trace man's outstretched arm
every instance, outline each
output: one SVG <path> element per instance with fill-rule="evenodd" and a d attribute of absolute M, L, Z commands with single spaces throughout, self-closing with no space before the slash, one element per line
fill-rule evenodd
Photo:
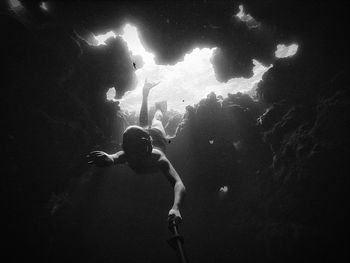
<path fill-rule="evenodd" d="M 94 164 L 99 167 L 106 167 L 110 166 L 114 164 L 120 164 L 125 162 L 125 155 L 124 151 L 120 151 L 114 154 L 108 154 L 102 151 L 95 151 L 91 152 L 86 156 L 88 161 L 88 164 Z"/>
<path fill-rule="evenodd" d="M 168 216 L 168 220 L 174 217 L 179 219 L 181 220 L 182 219 L 180 211 L 181 203 L 182 205 L 185 193 L 185 187 L 180 177 L 170 162 L 166 157 L 162 157 L 159 161 L 161 169 L 163 173 L 166 177 L 172 186 L 174 190 L 174 200 L 173 205 L 169 212 Z"/>

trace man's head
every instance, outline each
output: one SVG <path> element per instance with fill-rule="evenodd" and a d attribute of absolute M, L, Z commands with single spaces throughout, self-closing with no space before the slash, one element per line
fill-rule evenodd
<path fill-rule="evenodd" d="M 137 161 L 142 160 L 148 157 L 152 153 L 152 149 L 151 138 L 147 130 L 139 126 L 133 125 L 135 126 L 130 126 L 124 131 L 123 138 L 123 142 L 122 146 L 125 153 L 128 159 L 132 161 Z"/>

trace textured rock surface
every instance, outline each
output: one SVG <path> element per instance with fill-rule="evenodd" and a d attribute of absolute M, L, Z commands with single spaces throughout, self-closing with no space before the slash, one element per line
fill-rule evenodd
<path fill-rule="evenodd" d="M 127 123 L 117 103 L 106 102 L 105 92 L 117 83 L 119 97 L 135 81 L 131 59 L 127 54 L 125 44 L 117 40 L 111 40 L 108 46 L 98 49 L 87 45 L 79 36 L 111 28 L 123 20 L 121 14 L 125 12 L 143 27 L 145 40 L 152 49 L 159 51 L 159 62 L 172 63 L 200 38 L 203 46 L 220 44 L 221 52 L 214 62 L 218 79 L 225 80 L 234 76 L 250 76 L 252 58 L 275 64 L 258 86 L 259 103 L 242 94 L 231 94 L 226 98 L 221 98 L 212 93 L 193 107 L 189 106 L 173 140 L 169 145 L 169 157 L 185 182 L 188 193 L 183 213 L 184 223 L 181 229 L 191 262 L 233 262 L 275 262 L 338 261 L 346 252 L 348 187 L 349 141 L 349 93 L 346 80 L 348 73 L 344 51 L 348 44 L 342 31 L 346 18 L 342 6 L 327 2 L 308 4 L 283 4 L 272 1 L 265 3 L 246 1 L 247 11 L 265 26 L 262 36 L 238 23 L 224 24 L 234 11 L 231 1 L 194 3 L 180 2 L 176 6 L 161 2 L 157 5 L 124 3 L 118 6 L 109 3 L 102 7 L 92 1 L 88 4 L 57 2 L 55 16 L 46 15 L 39 9 L 37 1 L 22 1 L 27 11 L 19 15 L 8 10 L 0 14 L 6 37 L 1 49 L 5 85 L 2 90 L 4 167 L 8 168 L 2 175 L 2 199 L 4 203 L 6 249 L 14 261 L 34 259 L 38 262 L 82 261 L 87 262 L 112 262 L 127 258 L 129 262 L 171 262 L 173 254 L 166 246 L 166 214 L 172 195 L 167 183 L 156 176 L 137 177 L 124 167 L 101 170 L 89 167 L 85 162 L 84 155 L 93 148 L 112 152 L 119 149 L 120 136 Z M 275 61 L 272 55 L 277 43 L 298 38 L 301 48 L 293 59 Z M 128 116 L 128 121 L 135 122 L 136 116 Z M 174 123 L 180 121 L 174 112 Z M 174 124 L 168 130 L 175 132 Z"/>

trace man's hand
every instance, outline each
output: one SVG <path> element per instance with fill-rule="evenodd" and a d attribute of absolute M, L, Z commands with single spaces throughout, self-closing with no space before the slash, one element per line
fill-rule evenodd
<path fill-rule="evenodd" d="M 94 164 L 99 167 L 106 167 L 111 165 L 115 163 L 114 162 L 113 157 L 106 153 L 101 151 L 92 151 L 86 156 L 88 161 L 88 164 Z"/>
<path fill-rule="evenodd" d="M 179 209 L 173 208 L 169 211 L 168 216 L 168 222 L 169 222 L 173 220 L 175 220 L 176 225 L 177 224 L 181 223 L 182 219 Z"/>

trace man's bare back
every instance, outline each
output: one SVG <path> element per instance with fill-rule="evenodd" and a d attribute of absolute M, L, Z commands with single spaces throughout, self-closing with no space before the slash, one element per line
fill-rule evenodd
<path fill-rule="evenodd" d="M 117 153 L 113 160 L 114 164 L 124 164 L 129 166 L 135 173 L 144 174 L 158 172 L 163 171 L 161 170 L 162 166 L 162 162 L 166 162 L 164 153 L 157 149 L 153 148 L 152 150 L 152 154 L 147 158 L 146 159 L 133 162 L 128 160 L 124 151 L 121 151 Z"/>

